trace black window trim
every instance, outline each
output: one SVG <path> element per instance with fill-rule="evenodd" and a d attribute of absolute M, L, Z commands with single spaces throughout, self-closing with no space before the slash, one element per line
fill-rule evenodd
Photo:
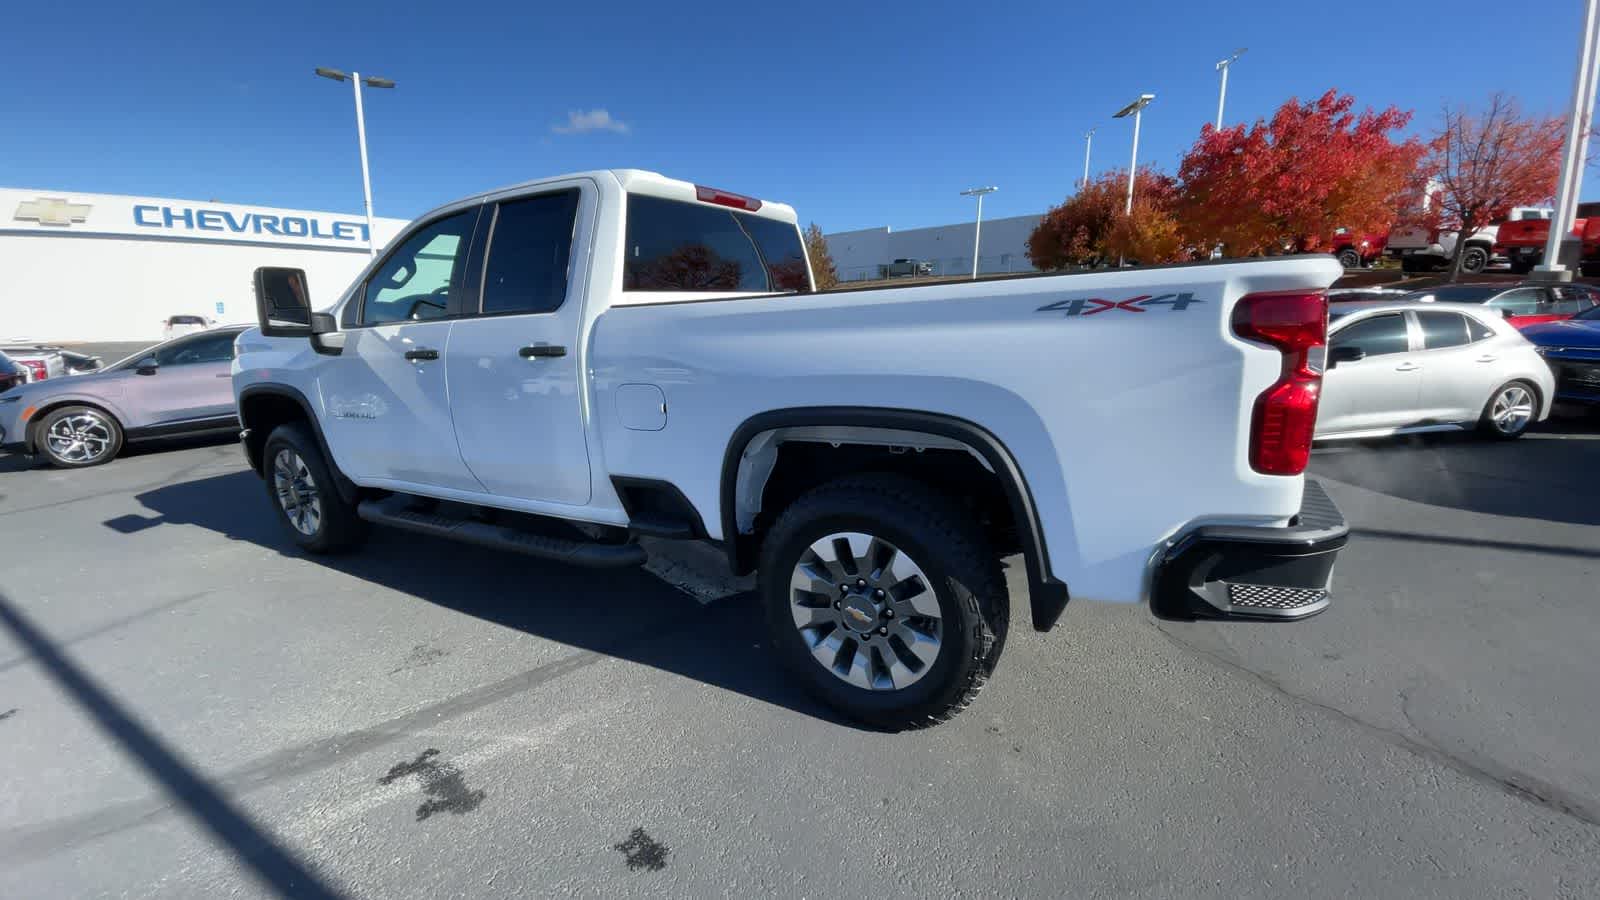
<path fill-rule="evenodd" d="M 573 184 L 562 187 L 552 187 L 532 192 L 500 197 L 487 201 L 485 206 L 493 206 L 486 227 L 482 227 L 484 217 L 480 213 L 480 229 L 484 238 L 472 248 L 482 258 L 475 260 L 469 257 L 475 282 L 465 300 L 476 300 L 470 304 L 464 303 L 460 318 L 484 319 L 514 316 L 555 316 L 565 309 L 572 296 L 574 284 L 580 280 L 574 276 L 580 229 L 583 217 L 584 192 L 581 185 Z M 514 310 L 487 313 L 483 312 L 484 288 L 501 205 L 577 191 L 578 197 L 573 210 L 572 232 L 569 245 L 567 285 L 560 304 L 553 309 L 541 312 Z"/>
<path fill-rule="evenodd" d="M 466 317 L 456 300 L 471 261 L 470 254 L 482 225 L 484 201 L 480 200 L 470 207 L 446 210 L 414 225 L 395 238 L 389 249 L 369 271 L 357 286 L 355 295 L 346 303 L 356 303 L 355 322 L 348 324 L 341 322 L 340 329 L 344 331 L 361 330 L 392 325 L 420 325 Z M 461 278 L 452 273 L 445 315 L 424 320 L 371 323 L 364 321 L 367 290 L 372 276 L 416 234 L 436 223 L 466 213 L 475 213 L 475 218 L 466 240 L 468 257 L 460 268 Z M 343 309 L 339 316 L 343 320 Z"/>

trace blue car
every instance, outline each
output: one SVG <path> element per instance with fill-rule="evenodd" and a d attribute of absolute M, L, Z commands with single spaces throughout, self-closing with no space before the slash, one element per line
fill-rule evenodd
<path fill-rule="evenodd" d="M 1530 326 L 1522 330 L 1522 335 L 1535 344 L 1535 349 L 1549 364 L 1556 379 L 1556 398 L 1561 401 L 1600 405 L 1600 307 L 1594 307 L 1565 320 Z"/>

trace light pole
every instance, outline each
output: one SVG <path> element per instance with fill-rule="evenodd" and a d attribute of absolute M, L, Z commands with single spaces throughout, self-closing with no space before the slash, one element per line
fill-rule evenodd
<path fill-rule="evenodd" d="M 361 86 L 365 85 L 372 88 L 391 89 L 395 87 L 395 81 L 370 76 L 364 77 L 353 71 L 347 75 L 342 71 L 319 67 L 314 70 L 316 75 L 342 82 L 348 80 L 353 84 L 362 174 L 369 254 L 375 255 L 375 242 L 372 201 L 364 122 L 364 117 Z"/>
<path fill-rule="evenodd" d="M 1086 145 L 1085 149 L 1084 170 L 1083 178 L 1080 184 L 1080 190 L 1086 189 L 1090 171 L 1090 158 L 1092 147 L 1092 139 L 1095 133 L 1094 129 L 1090 129 L 1085 135 Z"/>
<path fill-rule="evenodd" d="M 975 225 L 974 254 L 971 279 L 976 280 L 978 273 L 979 253 L 981 234 L 982 206 L 984 195 L 997 191 L 997 186 L 987 186 L 960 191 L 961 196 L 975 196 L 977 200 L 977 213 Z"/>
<path fill-rule="evenodd" d="M 1136 169 L 1137 155 L 1142 109 L 1149 105 L 1155 98 L 1155 94 L 1142 94 L 1140 97 L 1114 114 L 1113 118 L 1124 118 L 1131 114 L 1134 118 L 1134 124 L 1131 159 L 1128 177 L 1127 196 L 1125 213 L 1131 215 Z"/>
<path fill-rule="evenodd" d="M 1554 212 L 1542 262 L 1534 271 L 1533 277 L 1540 280 L 1559 281 L 1571 280 L 1572 273 L 1566 269 L 1561 259 L 1562 243 L 1573 240 L 1570 233 L 1575 221 L 1576 205 L 1586 161 L 1591 115 L 1595 103 L 1597 86 L 1596 57 L 1600 49 L 1600 18 L 1597 14 L 1597 0 L 1587 0 L 1584 31 L 1580 39 L 1580 49 L 1572 105 L 1567 121 L 1567 132 L 1563 147 L 1562 167 L 1555 200 Z"/>
<path fill-rule="evenodd" d="M 1216 68 L 1221 74 L 1221 79 L 1216 124 L 1216 129 L 1221 130 L 1223 122 L 1223 115 L 1226 93 L 1229 67 L 1246 52 L 1246 48 L 1238 48 L 1230 57 L 1217 63 Z"/>

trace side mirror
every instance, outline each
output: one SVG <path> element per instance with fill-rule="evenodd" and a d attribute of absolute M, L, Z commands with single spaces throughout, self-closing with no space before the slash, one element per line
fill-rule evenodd
<path fill-rule="evenodd" d="M 346 335 L 339 331 L 337 319 L 330 313 L 311 313 L 310 318 L 310 341 L 313 349 L 318 353 L 326 355 L 340 355 L 345 345 Z"/>
<path fill-rule="evenodd" d="M 305 271 L 301 269 L 262 267 L 254 271 L 254 286 L 259 328 L 263 335 L 271 337 L 307 337 L 312 334 L 310 298 Z"/>
<path fill-rule="evenodd" d="M 1346 345 L 1331 348 L 1328 355 L 1328 368 L 1330 369 L 1342 362 L 1351 362 L 1363 360 L 1367 356 L 1366 351 L 1358 346 Z"/>
<path fill-rule="evenodd" d="M 154 356 L 150 356 L 142 359 L 136 363 L 135 370 L 138 375 L 148 376 L 157 374 L 159 368 L 159 364 Z"/>

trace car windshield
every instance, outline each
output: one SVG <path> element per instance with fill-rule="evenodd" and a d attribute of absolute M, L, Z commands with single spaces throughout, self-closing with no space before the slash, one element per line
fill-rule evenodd
<path fill-rule="evenodd" d="M 1593 306 L 1571 317 L 1574 319 L 1595 321 L 1600 319 L 1600 306 Z"/>
<path fill-rule="evenodd" d="M 205 321 L 202 317 L 194 316 L 181 315 L 179 316 L 173 316 L 170 320 L 170 325 L 204 325 Z"/>
<path fill-rule="evenodd" d="M 1451 285 L 1434 288 L 1430 288 L 1411 292 L 1399 298 L 1404 301 L 1482 303 L 1502 292 L 1505 288 L 1495 285 Z"/>

